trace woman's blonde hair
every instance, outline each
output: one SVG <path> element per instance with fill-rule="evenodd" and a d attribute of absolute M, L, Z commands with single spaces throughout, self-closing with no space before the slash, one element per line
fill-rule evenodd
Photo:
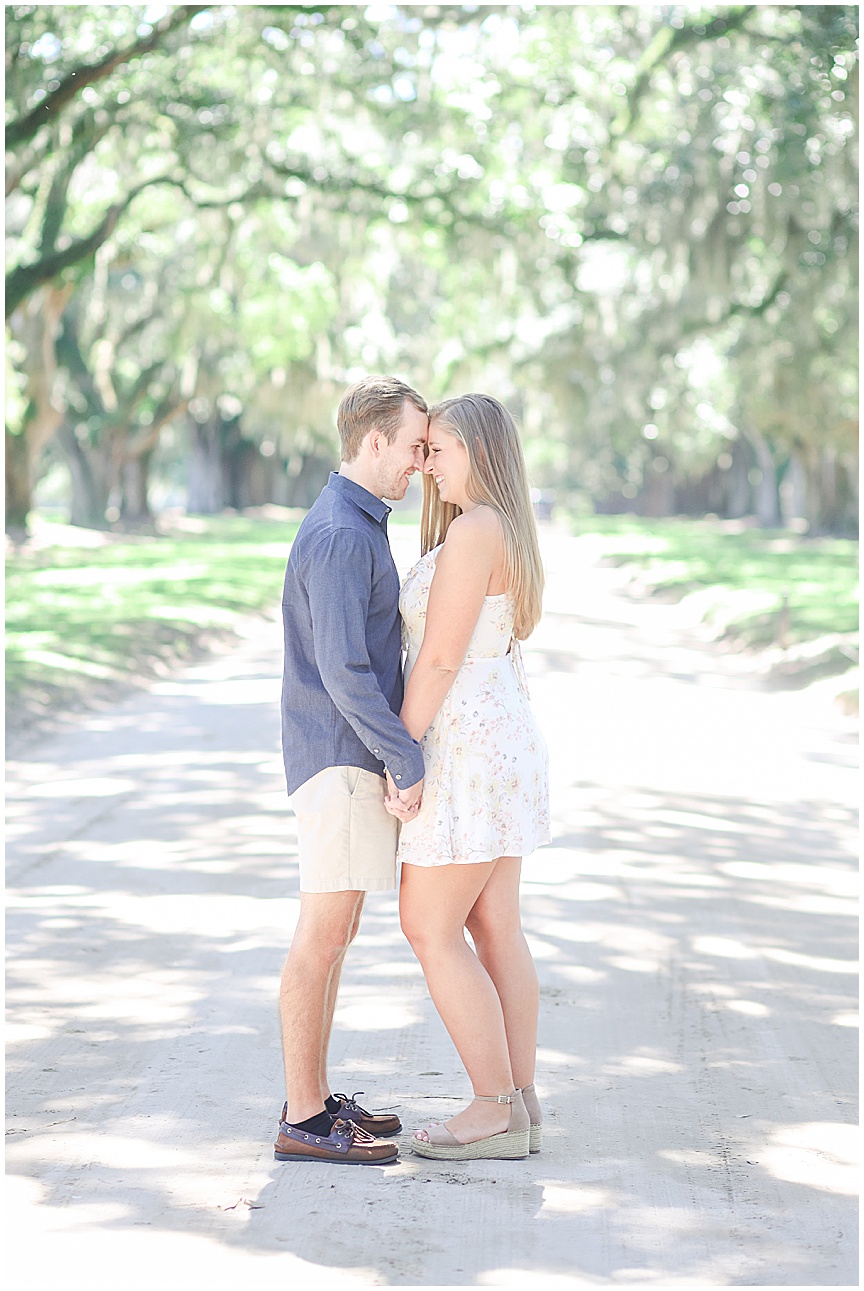
<path fill-rule="evenodd" d="M 495 398 L 480 394 L 468 394 L 446 400 L 429 410 L 431 438 L 433 422 L 458 438 L 467 450 L 469 462 L 467 492 L 472 499 L 493 509 L 501 521 L 505 550 L 505 574 L 515 610 L 514 635 L 524 641 L 530 634 L 541 617 L 544 576 L 523 453 L 516 426 L 508 411 Z M 432 476 L 424 474 L 421 539 L 423 555 L 443 542 L 450 524 L 462 511 L 456 504 L 442 502 Z"/>

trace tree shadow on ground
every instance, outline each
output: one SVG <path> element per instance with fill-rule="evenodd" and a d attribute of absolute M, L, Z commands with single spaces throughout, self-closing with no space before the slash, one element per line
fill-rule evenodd
<path fill-rule="evenodd" d="M 852 1117 L 849 970 L 853 945 L 845 812 L 813 802 L 785 808 L 639 789 L 559 837 L 525 865 L 525 919 L 541 978 L 543 1008 L 538 1082 L 548 1113 L 545 1151 L 527 1162 L 429 1163 L 409 1153 L 393 1168 L 357 1171 L 345 1185 L 331 1167 L 272 1163 L 268 1147 L 282 1095 L 273 996 L 295 909 L 291 824 L 281 800 L 278 766 L 234 742 L 201 760 L 200 730 L 174 731 L 175 739 L 198 741 L 194 764 L 185 768 L 179 745 L 164 766 L 147 748 L 76 768 L 140 780 L 118 820 L 103 814 L 36 864 L 9 931 L 17 955 L 8 990 L 24 1033 L 11 1066 L 12 1144 L 10 1167 L 41 1179 L 44 1207 L 80 1208 L 80 1223 L 197 1232 L 246 1250 L 292 1253 L 315 1265 L 368 1272 L 372 1281 L 402 1285 L 468 1285 L 544 1273 L 595 1280 L 660 1281 L 672 1275 L 710 1284 L 833 1284 L 844 1281 L 845 1127 Z M 335 1083 L 370 1089 L 374 1105 L 398 1105 L 406 1127 L 448 1115 L 466 1094 L 466 1082 L 398 928 L 394 898 L 371 898 L 346 971 L 332 1055 Z"/>

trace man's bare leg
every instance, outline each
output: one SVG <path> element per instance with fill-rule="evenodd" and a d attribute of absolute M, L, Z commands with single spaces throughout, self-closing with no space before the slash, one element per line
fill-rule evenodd
<path fill-rule="evenodd" d="M 352 890 L 332 893 L 301 893 L 301 911 L 291 948 L 283 970 L 280 992 L 280 1013 L 289 1123 L 296 1124 L 321 1112 L 326 1091 L 326 1071 L 322 1077 L 342 962 L 348 946 L 356 933 L 365 893 Z"/>
<path fill-rule="evenodd" d="M 334 1014 L 345 956 L 345 951 L 334 965 L 329 975 L 325 1001 L 325 1009 L 319 1069 L 319 1082 L 322 1101 L 326 1099 L 331 1093 L 327 1071 L 328 1054 Z M 353 920 L 348 933 L 348 944 L 353 941 L 358 931 L 366 893 L 359 893 Z"/>

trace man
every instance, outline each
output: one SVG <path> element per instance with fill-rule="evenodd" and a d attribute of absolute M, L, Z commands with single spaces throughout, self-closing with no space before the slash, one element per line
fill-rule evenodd
<path fill-rule="evenodd" d="M 288 560 L 283 596 L 284 670 L 282 701 L 283 751 L 288 790 L 297 819 L 301 900 L 300 916 L 281 982 L 280 1005 L 287 1097 L 275 1150 L 277 1158 L 375 1164 L 397 1159 L 397 1144 L 381 1139 L 402 1129 L 397 1116 L 372 1116 L 346 1095 L 332 1095 L 327 1077 L 327 1052 L 343 958 L 357 931 L 366 891 L 395 889 L 398 819 L 385 809 L 385 771 L 391 780 L 390 805 L 402 819 L 410 818 L 420 803 L 424 769 L 420 746 L 402 726 L 401 624 L 398 611 L 399 582 L 387 537 L 388 499 L 402 499 L 412 474 L 423 467 L 428 424 L 426 404 L 415 390 L 393 377 L 368 377 L 345 392 L 337 414 L 342 461 L 300 526 Z"/>

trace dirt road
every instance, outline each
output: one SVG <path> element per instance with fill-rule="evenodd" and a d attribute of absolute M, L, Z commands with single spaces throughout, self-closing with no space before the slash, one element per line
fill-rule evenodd
<path fill-rule="evenodd" d="M 524 913 L 543 988 L 538 1086 L 549 1118 L 544 1152 L 524 1163 L 435 1164 L 404 1152 L 397 1166 L 369 1170 L 274 1163 L 271 1144 L 282 1096 L 274 991 L 297 911 L 295 840 L 278 754 L 279 629 L 260 623 L 239 649 L 189 669 L 44 742 L 10 767 L 8 1217 L 17 1287 L 102 1288 L 436 1286 L 571 1287 L 605 1285 L 850 1285 L 856 1283 L 852 1153 L 854 1029 L 853 730 L 816 692 L 770 692 L 699 636 L 677 607 L 627 599 L 616 571 L 597 567 L 590 538 L 544 535 L 550 582 L 547 615 L 525 654 L 533 698 L 552 753 L 555 844 L 526 861 Z M 448 1114 L 467 1095 L 464 1077 L 397 923 L 395 897 L 372 896 L 346 970 L 331 1058 L 334 1084 L 374 1108 L 398 1107 L 406 1127 Z M 396 557 L 408 565 L 413 536 L 402 531 Z"/>

